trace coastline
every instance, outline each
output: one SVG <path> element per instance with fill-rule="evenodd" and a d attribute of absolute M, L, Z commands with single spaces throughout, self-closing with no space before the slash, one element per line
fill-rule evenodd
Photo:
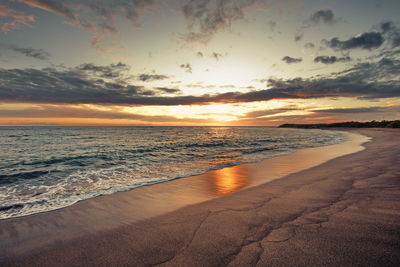
<path fill-rule="evenodd" d="M 93 199 L 106 197 L 131 191 L 137 192 L 142 187 L 154 186 L 160 184 L 175 182 L 175 180 L 186 179 L 190 178 L 212 180 L 212 176 L 216 177 L 232 175 L 235 176 L 232 180 L 238 179 L 242 181 L 235 185 L 225 188 L 222 182 L 216 182 L 207 190 L 200 189 L 195 180 L 191 181 L 185 180 L 186 183 L 195 183 L 191 188 L 195 190 L 189 194 L 192 196 L 200 194 L 197 200 L 187 202 L 183 199 L 179 199 L 178 206 L 176 209 L 187 205 L 206 201 L 233 192 L 262 184 L 298 171 L 315 166 L 335 157 L 356 152 L 363 149 L 361 144 L 369 141 L 368 137 L 357 135 L 347 132 L 342 132 L 344 141 L 335 144 L 327 145 L 322 145 L 317 147 L 301 148 L 293 151 L 277 153 L 270 156 L 254 162 L 244 162 L 215 169 L 211 169 L 201 173 L 159 181 L 141 185 L 107 194 L 101 194 L 93 196 L 89 198 L 84 198 L 70 204 L 52 209 L 34 212 L 10 217 L 0 218 L 0 222 L 4 220 L 10 220 L 18 218 L 60 210 L 67 208 L 81 202 L 89 201 Z M 259 164 L 263 162 L 267 162 L 268 168 L 267 173 L 263 172 L 261 179 L 254 180 L 253 178 L 244 180 L 236 175 L 237 171 L 239 165 L 244 165 L 244 169 L 254 168 L 255 164 Z M 146 219 L 159 214 L 152 214 L 147 216 L 137 218 L 136 220 Z M 301 163 L 289 164 L 290 161 L 301 161 Z M 277 168 L 276 164 L 285 168 Z M 152 193 L 159 194 L 157 190 Z M 182 195 L 186 192 L 178 192 Z M 241 176 L 248 176 L 245 173 Z M 306 156 L 309 160 L 305 161 Z M 322 151 L 323 149 L 323 154 L 319 155 Z M 334 129 L 327 131 L 335 131 Z M 154 200 L 159 202 L 159 199 Z"/>
<path fill-rule="evenodd" d="M 347 134 L 337 131 L 286 129 L 281 129 L 269 127 L 255 127 L 249 130 L 249 134 L 237 139 L 239 132 L 244 131 L 243 127 L 212 128 L 210 132 L 203 127 L 199 128 L 200 132 L 209 132 L 210 134 L 197 136 L 190 132 L 193 127 L 176 128 L 185 131 L 188 138 L 177 143 L 177 147 L 171 150 L 171 140 L 165 140 L 165 144 L 155 145 L 144 141 L 145 150 L 135 148 L 128 144 L 121 150 L 121 143 L 117 141 L 112 144 L 108 144 L 101 156 L 98 151 L 91 155 L 80 155 L 73 151 L 77 149 L 83 140 L 68 140 L 73 143 L 72 148 L 64 147 L 67 152 L 65 155 L 62 148 L 54 153 L 42 153 L 43 163 L 47 166 L 43 169 L 35 169 L 36 165 L 40 166 L 41 160 L 34 159 L 26 164 L 34 166 L 20 174 L 11 168 L 17 165 L 3 166 L 5 174 L 18 175 L 28 183 L 21 186 L 10 178 L 5 178 L 0 199 L 0 220 L 36 214 L 64 208 L 85 200 L 131 190 L 142 187 L 200 175 L 211 171 L 249 163 L 256 163 L 269 158 L 290 154 L 300 149 L 343 143 L 348 138 Z M 130 128 L 107 129 L 108 134 L 116 134 L 120 138 L 134 129 Z M 29 126 L 32 135 L 43 136 L 33 139 L 40 143 L 44 142 L 43 137 L 50 133 L 33 130 Z M 18 161 L 18 153 L 12 153 L 4 158 L 13 161 Z M 219 137 L 215 140 L 208 136 L 219 135 L 218 131 L 223 129 L 225 141 Z M 87 127 L 80 128 L 82 134 L 96 134 L 91 130 L 87 131 Z M 95 141 L 85 149 L 96 151 Z M 276 140 L 282 134 L 292 141 Z M 67 126 L 67 136 L 75 136 Z M 148 131 L 149 127 L 139 127 L 140 131 Z M 16 141 L 12 139 L 6 142 L 12 143 Z M 114 167 L 104 168 L 106 164 Z M 175 131 L 173 126 L 169 131 Z M 193 140 L 190 136 L 196 136 Z M 25 163 L 20 166 L 24 167 Z"/>
<path fill-rule="evenodd" d="M 198 196 L 187 199 L 180 194 L 199 185 L 186 182 L 202 179 L 181 179 L 159 185 L 158 194 L 162 197 L 166 195 L 165 187 L 176 190 L 175 195 L 180 198 L 155 205 L 151 205 L 152 215 L 134 220 L 128 215 L 138 211 L 132 206 L 132 191 L 124 192 L 80 202 L 64 209 L 33 215 L 0 221 L 2 241 L 0 248 L 5 258 L 0 260 L 5 263 L 58 265 L 119 264 L 143 265 L 160 263 L 201 265 L 230 264 L 235 265 L 259 263 L 279 264 L 265 260 L 263 254 L 288 250 L 286 241 L 293 239 L 294 233 L 308 224 L 312 233 L 319 225 L 329 222 L 325 219 L 331 208 L 347 210 L 353 204 L 351 196 L 343 200 L 343 196 L 356 189 L 357 177 L 363 177 L 363 172 L 378 173 L 385 168 L 393 168 L 392 172 L 399 171 L 393 166 L 387 166 L 379 160 L 375 160 L 384 166 L 374 170 L 374 156 L 377 152 L 384 153 L 387 149 L 393 158 L 384 158 L 396 162 L 398 140 L 392 137 L 400 132 L 396 130 L 354 130 L 349 131 L 373 136 L 374 140 L 366 145 L 367 149 L 347 156 L 334 155 L 313 165 L 308 162 L 304 163 L 308 168 L 296 170 L 281 170 L 280 175 L 270 180 L 265 179 L 265 170 L 279 166 L 279 162 L 271 163 L 285 157 L 297 157 L 297 161 L 308 158 L 303 154 L 305 149 L 286 156 L 271 158 L 260 163 L 239 165 L 221 170 L 236 168 L 239 176 L 247 176 L 251 171 L 253 177 L 264 177 L 250 184 L 255 187 L 237 185 L 240 191 L 207 201 Z M 99 220 L 91 215 L 89 211 L 94 209 L 109 215 Z M 80 218 L 73 227 L 77 233 L 70 235 L 71 229 L 65 230 L 72 218 Z M 156 186 L 144 187 L 135 201 L 146 200 L 146 191 Z M 220 169 L 200 176 L 209 180 Z M 264 250 L 272 244 L 285 247 L 277 250 Z M 362 161 L 370 158 L 371 164 L 363 167 Z M 179 202 L 184 202 L 186 207 L 177 207 L 173 205 Z M 42 239 L 58 235 L 58 240 Z M 56 260 L 57 256 L 66 260 L 61 262 Z M 286 262 L 290 262 L 290 256 L 285 256 Z M 115 206 L 122 207 L 126 215 Z M 253 165 L 253 170 L 249 171 L 249 165 Z M 369 185 L 364 178 L 358 178 Z M 210 252 L 211 247 L 219 248 Z M 391 135 L 390 141 L 384 139 Z M 327 214 L 315 214 L 322 211 Z M 390 214 L 398 218 L 399 214 Z M 115 222 L 116 215 L 120 222 Z M 78 248 L 84 246 L 84 251 Z"/>

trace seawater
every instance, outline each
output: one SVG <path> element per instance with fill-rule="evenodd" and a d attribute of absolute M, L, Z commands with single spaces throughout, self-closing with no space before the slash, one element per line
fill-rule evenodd
<path fill-rule="evenodd" d="M 291 153 L 299 149 L 336 144 L 345 141 L 345 135 L 337 131 L 308 130 L 262 127 L 49 127 L 10 127 L 2 126 L 0 130 L 0 219 L 14 217 L 52 210 L 70 205 L 81 200 L 171 180 L 200 174 L 208 171 L 245 163 L 257 162 L 270 157 Z"/>

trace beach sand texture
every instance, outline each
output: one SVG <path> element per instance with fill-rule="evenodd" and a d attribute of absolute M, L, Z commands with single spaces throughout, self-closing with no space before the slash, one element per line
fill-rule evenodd
<path fill-rule="evenodd" d="M 400 131 L 393 129 L 360 129 L 354 131 L 373 138 L 371 142 L 365 144 L 366 150 L 345 156 L 339 157 L 307 170 L 291 174 L 283 178 L 174 211 L 167 214 L 133 223 L 128 223 L 109 230 L 91 231 L 83 235 L 36 249 L 32 248 L 22 256 L 13 258 L 5 243 L 1 245 L 1 265 L 10 266 L 145 266 L 157 265 L 176 266 L 400 266 Z M 28 217 L 20 219 L 19 227 L 34 228 Z M 2 234 L 12 240 L 12 231 L 1 229 Z M 2 222 L 3 226 L 9 225 L 12 220 Z M 18 228 L 13 233 L 18 236 Z"/>

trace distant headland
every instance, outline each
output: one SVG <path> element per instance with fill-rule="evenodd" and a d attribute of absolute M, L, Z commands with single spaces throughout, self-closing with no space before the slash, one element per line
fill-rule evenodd
<path fill-rule="evenodd" d="M 374 121 L 364 122 L 358 122 L 354 121 L 346 122 L 328 123 L 314 124 L 283 124 L 278 127 L 282 128 L 336 128 L 340 127 L 351 128 L 400 128 L 400 120 L 388 121 L 385 120 L 381 121 L 377 121 L 373 120 Z"/>

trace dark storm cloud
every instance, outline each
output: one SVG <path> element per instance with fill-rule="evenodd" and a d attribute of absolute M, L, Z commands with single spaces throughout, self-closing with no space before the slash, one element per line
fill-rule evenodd
<path fill-rule="evenodd" d="M 339 40 L 339 38 L 335 37 L 329 40 L 323 40 L 324 44 L 329 47 L 333 49 L 338 51 L 342 50 L 359 49 L 363 49 L 370 50 L 378 48 L 382 45 L 385 40 L 381 32 L 367 32 L 362 34 L 343 41 Z"/>
<path fill-rule="evenodd" d="M 339 62 L 348 62 L 352 60 L 349 56 L 342 57 L 330 56 L 318 56 L 314 58 L 314 62 L 317 63 L 329 64 L 333 64 Z"/>
<path fill-rule="evenodd" d="M 186 71 L 184 72 L 191 73 L 192 73 L 192 68 L 190 63 L 185 63 L 187 64 L 180 64 L 180 68 L 184 69 Z"/>
<path fill-rule="evenodd" d="M 161 80 L 169 79 L 170 77 L 166 75 L 154 74 L 141 74 L 137 76 L 137 79 L 144 82 L 147 82 Z"/>
<path fill-rule="evenodd" d="M 15 52 L 19 53 L 28 57 L 30 57 L 41 60 L 47 60 L 51 57 L 50 53 L 47 52 L 42 49 L 27 48 L 21 47 L 14 45 L 1 45 L 0 43 L 0 47 L 2 47 L 5 49 L 11 50 Z"/>
<path fill-rule="evenodd" d="M 244 10 L 260 0 L 218 0 L 214 1 L 206 0 L 189 0 L 182 8 L 182 12 L 188 22 L 188 28 L 189 32 L 183 36 L 184 40 L 191 42 L 196 42 L 205 43 L 209 42 L 216 33 L 220 30 L 229 29 L 234 21 L 244 18 Z"/>
<path fill-rule="evenodd" d="M 57 69 L 49 68 L 40 70 L 34 69 L 0 69 L 0 102 L 24 103 L 87 104 L 125 105 L 185 105 L 219 103 L 235 103 L 261 101 L 276 99 L 300 99 L 334 97 L 353 97 L 365 99 L 372 99 L 396 97 L 400 97 L 400 60 L 385 58 L 375 63 L 360 63 L 347 70 L 326 76 L 318 76 L 306 79 L 299 78 L 291 79 L 268 79 L 268 89 L 239 92 L 231 92 L 216 94 L 208 94 L 193 96 L 189 95 L 183 96 L 160 96 L 159 89 L 150 90 L 140 86 L 136 86 L 129 83 L 130 79 L 121 75 L 115 78 L 101 78 L 103 71 L 81 71 L 82 67 L 67 69 Z M 88 68 L 97 70 L 96 65 Z M 118 69 L 118 64 L 112 65 Z"/>
<path fill-rule="evenodd" d="M 286 56 L 282 58 L 282 62 L 283 61 L 288 64 L 297 63 L 298 63 L 302 62 L 302 58 L 295 58 L 288 56 Z"/>

